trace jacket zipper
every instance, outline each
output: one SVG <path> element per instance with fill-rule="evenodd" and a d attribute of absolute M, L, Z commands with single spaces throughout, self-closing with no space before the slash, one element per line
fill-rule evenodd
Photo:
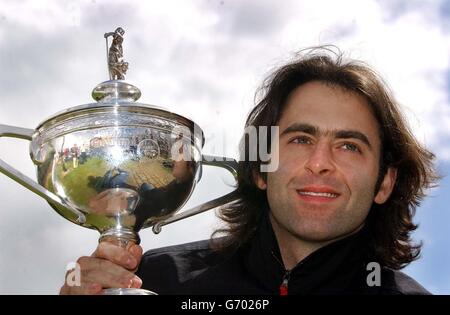
<path fill-rule="evenodd" d="M 283 263 L 280 261 L 273 251 L 272 250 L 271 254 L 284 270 L 284 274 L 283 277 L 282 282 L 279 287 L 279 295 L 281 296 L 288 295 L 288 287 L 291 270 L 286 270 Z"/>
<path fill-rule="evenodd" d="M 291 271 L 292 270 L 286 270 L 284 275 L 283 278 L 282 282 L 279 288 L 279 295 L 282 296 L 288 295 L 288 284 Z"/>

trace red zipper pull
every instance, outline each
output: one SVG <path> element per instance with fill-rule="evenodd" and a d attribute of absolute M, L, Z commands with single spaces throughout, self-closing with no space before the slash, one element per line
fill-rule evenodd
<path fill-rule="evenodd" d="M 279 288 L 279 295 L 282 296 L 288 295 L 288 285 L 290 273 L 290 271 L 286 271 L 285 276 L 284 274 L 283 280 Z"/>

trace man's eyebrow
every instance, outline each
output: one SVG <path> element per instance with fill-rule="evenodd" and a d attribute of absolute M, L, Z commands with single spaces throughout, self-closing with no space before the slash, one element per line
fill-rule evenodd
<path fill-rule="evenodd" d="M 306 133 L 312 135 L 317 135 L 319 132 L 318 128 L 315 126 L 305 123 L 296 123 L 292 124 L 281 133 L 280 136 L 290 133 L 297 132 L 301 132 Z"/>
<path fill-rule="evenodd" d="M 367 136 L 363 133 L 359 131 L 353 130 L 334 130 L 330 132 L 334 138 L 343 139 L 348 139 L 352 138 L 357 139 L 361 141 L 367 145 L 369 149 L 372 149 L 372 146 Z M 317 126 L 312 125 L 307 123 L 294 123 L 281 132 L 280 136 L 290 133 L 298 132 L 302 132 L 313 136 L 317 136 L 322 133 Z"/>
<path fill-rule="evenodd" d="M 345 139 L 352 138 L 357 139 L 361 141 L 367 145 L 369 149 L 372 149 L 372 146 L 367 136 L 361 132 L 360 131 L 350 130 L 339 130 L 334 132 L 333 133 L 335 138 Z"/>

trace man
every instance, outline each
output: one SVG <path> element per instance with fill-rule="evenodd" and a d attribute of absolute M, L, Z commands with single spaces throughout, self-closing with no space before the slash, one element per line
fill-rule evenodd
<path fill-rule="evenodd" d="M 434 156 L 417 142 L 408 128 L 392 96 L 379 77 L 367 65 L 354 61 L 344 61 L 341 55 L 320 48 L 276 70 L 265 82 L 260 100 L 247 119 L 246 126 L 279 126 L 279 139 L 271 139 L 270 131 L 265 135 L 273 153 L 278 149 L 280 165 L 275 172 L 260 172 L 261 161 L 248 161 L 249 147 L 243 136 L 243 149 L 238 175 L 239 201 L 221 209 L 221 217 L 228 227 L 216 233 L 226 233 L 225 237 L 149 251 L 143 257 L 140 246 L 132 245 L 127 251 L 108 243 L 101 243 L 93 255 L 79 259 L 82 271 L 82 287 L 63 287 L 61 293 L 94 294 L 107 287 L 142 287 L 163 294 L 422 294 L 429 293 L 411 278 L 398 271 L 418 257 L 421 246 L 411 242 L 410 234 L 416 227 L 412 221 L 414 211 L 430 186 L 438 179 L 432 164 Z"/>
<path fill-rule="evenodd" d="M 73 168 L 77 168 L 78 166 L 79 148 L 76 143 L 75 143 L 73 147 L 70 149 L 72 158 L 73 166 Z"/>

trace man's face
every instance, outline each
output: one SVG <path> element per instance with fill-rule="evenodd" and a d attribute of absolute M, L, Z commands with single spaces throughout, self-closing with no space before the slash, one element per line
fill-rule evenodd
<path fill-rule="evenodd" d="M 266 189 L 272 216 L 272 221 L 278 228 L 292 236 L 306 241 L 317 242 L 324 242 L 336 239 L 352 233 L 361 227 L 374 201 L 378 203 L 384 203 L 391 193 L 396 174 L 395 170 L 390 168 L 383 180 L 380 190 L 375 195 L 375 187 L 379 173 L 380 141 L 377 122 L 364 98 L 358 94 L 344 90 L 340 87 L 330 86 L 318 81 L 313 81 L 300 86 L 291 93 L 279 123 L 280 132 L 279 145 L 279 168 L 274 172 L 267 173 L 267 182 L 259 176 L 256 181 L 259 188 Z"/>
<path fill-rule="evenodd" d="M 193 176 L 191 171 L 190 170 L 189 165 L 187 161 L 181 159 L 181 160 L 176 161 L 178 160 L 173 161 L 172 175 L 174 176 L 178 183 L 184 182 L 190 180 Z"/>

